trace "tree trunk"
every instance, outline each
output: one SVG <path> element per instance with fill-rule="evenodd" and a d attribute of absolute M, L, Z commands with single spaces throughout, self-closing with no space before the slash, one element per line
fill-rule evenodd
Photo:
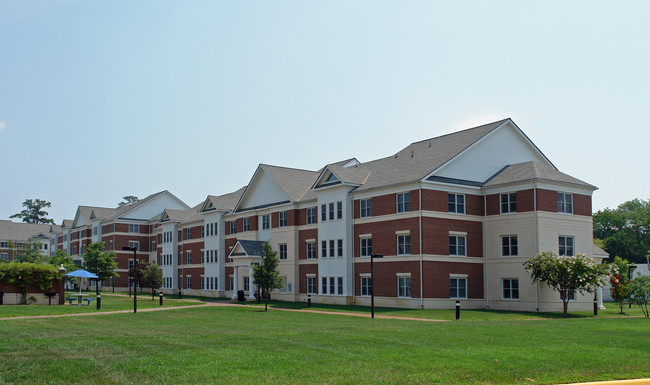
<path fill-rule="evenodd" d="M 265 298 L 265 312 L 269 311 L 268 310 L 268 298 Z"/>
<path fill-rule="evenodd" d="M 563 300 L 563 314 L 566 315 L 567 315 L 568 305 L 568 296 L 564 296 L 566 297 Z"/>

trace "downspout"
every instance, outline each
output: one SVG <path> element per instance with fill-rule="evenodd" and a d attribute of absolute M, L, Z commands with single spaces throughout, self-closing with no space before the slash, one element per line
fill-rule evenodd
<path fill-rule="evenodd" d="M 352 237 L 351 241 L 352 245 L 352 267 L 351 271 L 352 277 L 351 291 L 352 297 L 352 306 L 356 306 L 356 291 L 355 284 L 356 280 L 355 269 L 355 253 L 354 253 L 356 246 L 356 239 L 355 216 L 355 201 L 352 195 L 349 194 L 351 201 L 352 212 L 351 213 L 351 217 Z M 316 214 L 318 217 L 318 203 L 316 209 Z M 317 240 L 316 247 L 318 249 L 319 242 Z M 319 284 L 317 275 L 317 285 Z"/>
<path fill-rule="evenodd" d="M 419 195 L 418 193 L 419 201 L 419 252 L 420 256 L 419 263 L 420 300 L 420 309 L 423 310 L 423 255 L 422 244 L 423 246 L 422 237 L 422 210 L 423 212 L 422 203 L 422 183 L 420 180 L 419 185 Z"/>
<path fill-rule="evenodd" d="M 538 235 L 538 227 L 537 208 L 536 185 L 537 184 L 533 183 L 534 199 L 534 238 L 535 256 L 539 254 Z M 539 280 L 537 280 L 536 285 L 536 311 L 539 312 L 540 310 L 540 287 Z"/>
<path fill-rule="evenodd" d="M 488 271 L 488 264 L 487 241 L 487 205 L 486 203 L 487 197 L 484 189 L 482 189 L 483 201 L 484 201 L 483 230 L 483 246 L 484 270 L 484 288 L 486 304 L 486 310 L 489 310 L 489 284 L 488 280 L 489 276 Z"/>

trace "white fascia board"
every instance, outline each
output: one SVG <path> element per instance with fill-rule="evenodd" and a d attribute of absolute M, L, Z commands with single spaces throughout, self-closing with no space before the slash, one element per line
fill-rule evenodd
<path fill-rule="evenodd" d="M 420 187 L 419 182 L 407 182 L 405 183 L 397 184 L 386 186 L 382 186 L 358 192 L 355 190 L 350 191 L 349 193 L 352 199 L 364 199 L 372 197 L 405 192 L 418 189 Z"/>
<path fill-rule="evenodd" d="M 232 212 L 235 213 L 240 209 L 240 207 L 249 193 L 253 188 L 253 183 L 259 176 L 260 172 L 264 172 L 269 179 L 273 182 L 280 192 L 285 196 L 286 200 L 291 201 L 284 191 L 270 175 L 263 169 L 262 164 L 259 164 L 253 176 L 250 180 Z"/>
<path fill-rule="evenodd" d="M 473 186 L 442 182 L 438 181 L 430 181 L 424 180 L 421 182 L 423 189 L 443 191 L 455 193 L 480 194 L 481 192 L 481 186 Z"/>
<path fill-rule="evenodd" d="M 593 190 L 584 186 L 570 183 L 549 181 L 540 181 L 535 183 L 536 187 L 541 189 L 552 190 L 569 193 L 574 193 L 584 195 L 592 195 Z"/>

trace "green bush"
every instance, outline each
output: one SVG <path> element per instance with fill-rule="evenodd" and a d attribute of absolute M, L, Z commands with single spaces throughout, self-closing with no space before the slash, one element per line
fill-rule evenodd
<path fill-rule="evenodd" d="M 59 272 L 56 266 L 46 264 L 32 263 L 25 263 L 12 262 L 0 264 L 0 283 L 14 287 L 22 294 L 21 303 L 27 304 L 27 293 L 31 287 L 36 287 L 43 291 L 51 290 L 55 282 L 63 279 L 63 274 Z"/>

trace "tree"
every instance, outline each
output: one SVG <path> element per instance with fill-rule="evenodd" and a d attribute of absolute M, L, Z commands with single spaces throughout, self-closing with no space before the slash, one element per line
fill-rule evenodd
<path fill-rule="evenodd" d="M 122 199 L 125 201 L 118 203 L 118 207 L 121 206 L 130 204 L 138 201 L 139 199 L 138 197 L 131 195 L 127 195 L 129 196 L 124 196 Z"/>
<path fill-rule="evenodd" d="M 100 281 L 119 276 L 115 271 L 117 267 L 116 254 L 114 251 L 105 251 L 103 242 L 95 242 L 87 246 L 86 252 L 83 256 L 84 260 L 84 268 L 98 276 Z M 96 289 L 98 292 L 98 284 Z"/>
<path fill-rule="evenodd" d="M 262 289 L 262 295 L 265 300 L 265 312 L 268 311 L 268 299 L 270 296 L 270 290 L 277 288 L 282 288 L 284 283 L 282 277 L 279 276 L 279 272 L 277 269 L 279 262 L 277 252 L 273 250 L 268 242 L 263 243 L 262 261 L 257 265 L 253 265 L 253 283 Z"/>
<path fill-rule="evenodd" d="M 55 220 L 47 218 L 48 212 L 43 210 L 44 208 L 51 207 L 51 203 L 44 200 L 38 199 L 26 199 L 21 205 L 26 208 L 19 213 L 10 216 L 10 218 L 22 218 L 22 221 L 26 223 L 39 224 L 53 224 Z"/>
<path fill-rule="evenodd" d="M 140 287 L 148 287 L 152 289 L 152 300 L 153 298 L 153 291 L 158 289 L 162 287 L 163 281 L 163 274 L 162 270 L 158 265 L 154 264 L 146 264 L 142 271 L 142 279 L 140 283 Z"/>
<path fill-rule="evenodd" d="M 19 248 L 17 257 L 15 258 L 18 262 L 35 263 L 41 263 L 46 262 L 47 257 L 41 254 L 41 250 L 42 244 L 39 242 L 33 241 L 35 242 L 26 242 Z"/>
<path fill-rule="evenodd" d="M 627 260 L 616 256 L 614 260 L 610 265 L 610 294 L 614 301 L 618 303 L 620 307 L 620 314 L 624 314 L 623 309 L 623 303 L 630 298 L 629 263 Z"/>
<path fill-rule="evenodd" d="M 593 231 L 594 237 L 603 240 L 604 244 L 604 249 L 612 256 L 619 256 L 635 263 L 642 263 L 646 262 L 645 257 L 650 249 L 650 201 L 646 201 L 641 199 L 634 199 L 623 203 L 613 210 L 608 208 L 597 212 L 593 217 Z"/>
<path fill-rule="evenodd" d="M 21 295 L 21 304 L 27 304 L 27 295 L 30 289 L 35 287 L 42 291 L 52 290 L 55 281 L 63 279 L 63 275 L 53 266 L 41 263 L 25 263 L 12 262 L 0 265 L 0 283 L 8 284 L 18 289 Z"/>
<path fill-rule="evenodd" d="M 643 312 L 645 317 L 649 317 L 648 304 L 650 301 L 650 276 L 637 276 L 632 280 L 630 285 L 631 301 L 635 304 L 640 306 Z"/>
<path fill-rule="evenodd" d="M 52 265 L 57 267 L 57 269 L 62 265 L 68 273 L 77 270 L 77 266 L 74 263 L 73 259 L 62 249 L 57 249 L 55 254 L 50 256 L 46 258 L 48 264 Z M 67 277 L 66 275 L 65 279 L 70 282 L 74 283 L 78 280 L 74 277 Z"/>
<path fill-rule="evenodd" d="M 543 281 L 550 287 L 560 293 L 560 297 L 563 302 L 563 312 L 566 316 L 568 308 L 568 302 L 576 292 L 581 294 L 586 292 L 593 293 L 604 281 L 608 274 L 607 264 L 598 264 L 593 260 L 589 259 L 583 254 L 577 254 L 576 257 L 561 257 L 552 252 L 543 252 L 536 256 L 526 261 L 524 264 L 526 270 L 531 276 L 534 281 Z"/>

